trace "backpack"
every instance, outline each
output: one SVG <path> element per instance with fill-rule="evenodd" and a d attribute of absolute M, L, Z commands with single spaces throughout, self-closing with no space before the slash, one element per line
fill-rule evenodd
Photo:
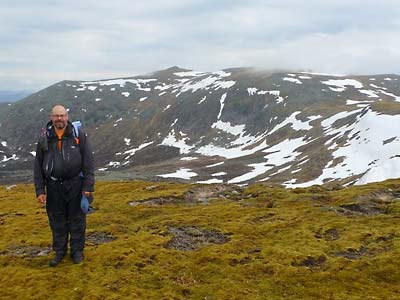
<path fill-rule="evenodd" d="M 72 121 L 73 129 L 73 134 L 75 141 L 76 144 L 80 147 L 81 147 L 80 145 L 80 141 L 79 134 L 80 133 L 79 128 L 80 130 L 82 123 L 81 125 L 81 121 L 74 121 L 73 123 Z M 82 149 L 80 148 L 80 149 L 82 153 Z"/>
<path fill-rule="evenodd" d="M 79 148 L 82 156 L 82 149 L 80 141 L 80 137 L 79 136 L 80 132 L 79 130 L 81 127 L 81 121 L 74 121 L 73 123 L 72 121 L 73 129 L 73 134 L 75 141 L 76 144 Z M 79 176 L 83 178 L 83 172 L 81 171 L 79 175 Z M 89 205 L 91 202 L 92 201 L 89 201 Z M 91 206 L 88 207 L 91 209 Z M 93 201 L 93 197 L 91 200 Z"/>

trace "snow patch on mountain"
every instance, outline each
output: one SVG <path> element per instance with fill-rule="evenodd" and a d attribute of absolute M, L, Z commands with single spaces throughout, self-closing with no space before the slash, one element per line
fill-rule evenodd
<path fill-rule="evenodd" d="M 384 94 L 394 98 L 396 100 L 394 101 L 400 102 L 400 96 L 395 95 L 392 93 L 391 93 L 381 90 L 380 92 Z"/>
<path fill-rule="evenodd" d="M 228 181 L 228 183 L 230 183 L 234 184 L 247 181 L 256 177 L 264 173 L 273 168 L 273 166 L 272 166 L 267 163 L 257 163 L 253 164 L 249 164 L 248 166 L 253 168 L 253 170 L 240 176 L 234 178 Z"/>
<path fill-rule="evenodd" d="M 176 178 L 185 179 L 189 179 L 198 175 L 190 169 L 186 168 L 180 168 L 180 169 L 173 173 L 164 174 L 158 175 L 157 176 L 165 178 Z"/>
<path fill-rule="evenodd" d="M 227 175 L 227 173 L 225 172 L 219 172 L 217 173 L 211 174 L 211 176 L 217 177 Z"/>
<path fill-rule="evenodd" d="M 238 125 L 232 126 L 230 122 L 224 122 L 220 120 L 219 120 L 213 124 L 212 125 L 212 126 L 210 127 L 219 129 L 227 133 L 229 133 L 236 136 L 237 135 L 241 135 L 241 137 L 244 133 L 245 125 Z"/>
<path fill-rule="evenodd" d="M 201 181 L 197 181 L 197 183 L 202 184 L 214 184 L 223 183 L 223 180 L 221 179 L 212 178 L 212 179 Z"/>
<path fill-rule="evenodd" d="M 127 150 L 122 154 L 126 155 L 126 154 L 128 155 L 124 158 L 127 159 L 128 159 L 132 156 L 138 151 L 154 143 L 153 141 L 151 142 L 149 142 L 141 144 L 139 147 L 134 148 Z"/>
<path fill-rule="evenodd" d="M 335 79 L 331 79 L 326 81 L 321 81 L 321 83 L 322 83 L 329 86 L 337 86 L 335 87 L 342 89 L 339 91 L 343 91 L 345 90 L 347 86 L 352 86 L 357 89 L 359 89 L 363 87 L 363 84 L 360 82 L 356 80 L 352 79 L 343 79 L 339 80 Z"/>
<path fill-rule="evenodd" d="M 210 168 L 222 165 L 225 163 L 223 162 L 218 162 L 220 163 L 216 163 L 211 165 L 206 166 L 206 168 Z"/>
<path fill-rule="evenodd" d="M 0 161 L 0 163 L 5 162 L 12 160 L 17 160 L 19 159 L 16 154 L 13 154 L 9 157 L 8 158 L 5 154 L 3 157 L 3 160 Z"/>
<path fill-rule="evenodd" d="M 190 157 L 183 157 L 179 160 L 185 161 L 189 161 L 198 160 L 198 157 L 192 157 L 188 156 Z"/>
<path fill-rule="evenodd" d="M 138 90 L 150 91 L 149 90 L 149 88 L 145 88 L 141 86 L 144 85 L 148 85 L 148 83 L 153 82 L 158 80 L 156 79 L 114 79 L 110 80 L 101 80 L 97 81 L 81 82 L 80 85 L 83 88 L 90 88 L 87 86 L 89 86 L 93 84 L 97 84 L 101 86 L 118 85 L 123 88 L 127 83 L 131 83 L 135 85 Z"/>
<path fill-rule="evenodd" d="M 205 96 L 197 103 L 200 104 L 206 100 L 206 96 Z"/>
<path fill-rule="evenodd" d="M 363 105 L 367 103 L 372 103 L 375 101 L 371 101 L 363 100 L 365 101 L 352 100 L 348 99 L 347 101 L 346 99 L 346 105 L 356 105 L 360 104 Z"/>
<path fill-rule="evenodd" d="M 208 77 L 198 80 L 197 78 L 188 80 L 186 79 L 180 80 L 180 83 L 176 84 L 172 84 L 171 87 L 178 88 L 179 90 L 177 97 L 181 94 L 187 92 L 191 91 L 193 93 L 199 90 L 205 90 L 212 89 L 217 90 L 221 88 L 227 89 L 233 86 L 237 82 L 233 81 L 226 81 L 222 79 L 225 77 L 230 76 L 230 73 L 220 72 L 218 73 L 210 73 Z"/>
<path fill-rule="evenodd" d="M 384 161 L 368 170 L 366 174 L 361 177 L 355 184 L 355 185 L 359 185 L 366 184 L 372 182 L 384 181 L 385 180 L 391 178 L 398 178 L 400 175 L 399 176 L 400 162 L 400 158 L 396 157 L 386 161 Z"/>
<path fill-rule="evenodd" d="M 215 90 L 222 89 L 228 89 L 235 85 L 237 81 L 228 80 L 224 80 L 225 77 L 228 77 L 232 74 L 225 71 L 208 73 L 192 71 L 186 72 L 177 72 L 173 74 L 180 78 L 173 79 L 174 83 L 168 84 L 162 83 L 154 87 L 154 89 L 164 91 L 171 89 L 171 93 L 176 93 L 176 97 L 178 97 L 183 93 L 190 92 L 194 93 L 200 90 L 207 90 L 211 89 Z"/>
<path fill-rule="evenodd" d="M 302 112 L 298 111 L 297 111 L 293 113 L 287 118 L 282 122 L 276 125 L 268 134 L 269 135 L 270 135 L 287 125 L 290 124 L 293 129 L 297 131 L 302 130 L 307 130 L 312 129 L 312 127 L 309 123 L 313 120 L 302 122 L 303 121 L 297 119 L 296 116 Z"/>
<path fill-rule="evenodd" d="M 161 145 L 165 145 L 174 147 L 179 148 L 180 152 L 180 154 L 186 154 L 190 152 L 190 150 L 194 148 L 194 146 L 189 146 L 191 145 L 186 144 L 186 141 L 190 139 L 187 137 L 180 138 L 176 136 L 175 131 L 173 128 L 169 133 L 167 137 L 161 142 Z"/>
<path fill-rule="evenodd" d="M 227 95 L 227 93 L 225 93 L 221 96 L 220 101 L 220 108 L 217 118 L 217 120 L 219 120 L 222 114 L 222 111 L 224 107 L 224 103 Z"/>
<path fill-rule="evenodd" d="M 359 90 L 359 92 L 365 94 L 370 98 L 379 98 L 379 97 L 376 93 L 375 91 L 369 90 Z"/>
<path fill-rule="evenodd" d="M 250 96 L 252 96 L 256 94 L 258 89 L 253 87 L 251 88 L 247 88 L 247 91 Z"/>
<path fill-rule="evenodd" d="M 340 158 L 343 160 L 337 165 L 333 166 L 332 161 L 327 164 L 319 177 L 311 181 L 304 183 L 287 185 L 291 187 L 296 187 L 309 186 L 315 184 L 321 184 L 327 181 L 349 177 L 355 175 L 360 175 L 364 174 L 357 184 L 362 184 L 392 178 L 400 177 L 400 161 L 397 156 L 399 152 L 400 144 L 399 134 L 400 130 L 400 115 L 384 115 L 369 109 L 357 117 L 356 122 L 352 124 L 340 129 L 341 132 L 348 132 L 348 139 L 345 145 L 339 147 L 332 153 L 333 159 Z M 388 140 L 393 140 L 389 143 L 383 143 Z M 397 134 L 395 139 L 393 139 L 393 134 Z"/>
<path fill-rule="evenodd" d="M 293 139 L 287 139 L 273 146 L 263 150 L 262 152 L 267 153 L 264 157 L 270 165 L 278 166 L 295 161 L 297 157 L 303 153 L 295 151 L 296 149 L 309 143 L 311 141 L 306 141 L 304 137 Z"/>
<path fill-rule="evenodd" d="M 206 72 L 196 71 L 185 71 L 183 72 L 175 72 L 174 75 L 180 77 L 195 77 L 202 76 L 207 74 Z"/>
<path fill-rule="evenodd" d="M 282 79 L 282 80 L 292 82 L 296 84 L 302 84 L 302 82 L 298 79 L 289 77 L 285 77 L 283 78 Z"/>
<path fill-rule="evenodd" d="M 195 152 L 206 156 L 218 156 L 230 159 L 250 155 L 255 153 L 267 147 L 267 145 L 265 141 L 263 141 L 257 146 L 251 149 L 246 149 L 248 145 L 243 145 L 239 147 L 226 148 L 224 147 L 218 146 L 211 144 L 203 146 L 196 150 Z"/>

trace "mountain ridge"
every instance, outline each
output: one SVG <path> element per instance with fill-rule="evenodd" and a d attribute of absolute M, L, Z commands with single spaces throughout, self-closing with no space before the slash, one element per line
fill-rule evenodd
<path fill-rule="evenodd" d="M 81 120 L 93 141 L 99 175 L 122 172 L 136 174 L 140 171 L 145 179 L 180 178 L 202 183 L 235 183 L 268 182 L 296 186 L 337 182 L 345 184 L 368 182 L 376 178 L 380 180 L 399 176 L 400 165 L 396 156 L 395 148 L 399 145 L 400 88 L 398 75 L 374 75 L 336 76 L 296 72 L 274 73 L 246 68 L 234 68 L 213 72 L 201 72 L 174 67 L 144 75 L 95 81 L 62 81 L 32 95 L 0 111 L 0 120 L 2 125 L 0 153 L 5 158 L 0 162 L 3 169 L 27 169 L 33 156 L 38 129 L 43 126 L 52 105 L 62 103 L 69 108 L 71 118 Z M 23 124 L 16 121 L 22 111 L 27 112 Z M 358 150 L 359 154 L 358 164 L 352 163 Z M 369 172 L 368 177 L 360 179 Z"/>

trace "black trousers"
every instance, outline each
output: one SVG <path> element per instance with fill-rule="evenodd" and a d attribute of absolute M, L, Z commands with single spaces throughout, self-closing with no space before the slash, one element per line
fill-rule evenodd
<path fill-rule="evenodd" d="M 63 181 L 58 181 L 48 180 L 46 185 L 47 189 L 47 196 L 46 209 L 52 233 L 53 241 L 53 249 L 57 255 L 64 255 L 67 253 L 68 239 L 70 243 L 70 251 L 71 257 L 74 253 L 83 251 L 85 242 L 86 216 L 81 209 L 80 204 L 82 193 L 82 180 L 79 176 L 71 179 Z"/>

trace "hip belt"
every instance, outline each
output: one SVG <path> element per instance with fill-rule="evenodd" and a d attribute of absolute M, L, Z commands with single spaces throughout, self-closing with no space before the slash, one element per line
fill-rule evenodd
<path fill-rule="evenodd" d="M 50 175 L 47 179 L 50 181 L 57 182 L 62 182 L 72 180 L 80 177 L 78 174 L 77 176 L 66 178 L 62 178 L 64 177 L 59 178 L 51 176 Z"/>

